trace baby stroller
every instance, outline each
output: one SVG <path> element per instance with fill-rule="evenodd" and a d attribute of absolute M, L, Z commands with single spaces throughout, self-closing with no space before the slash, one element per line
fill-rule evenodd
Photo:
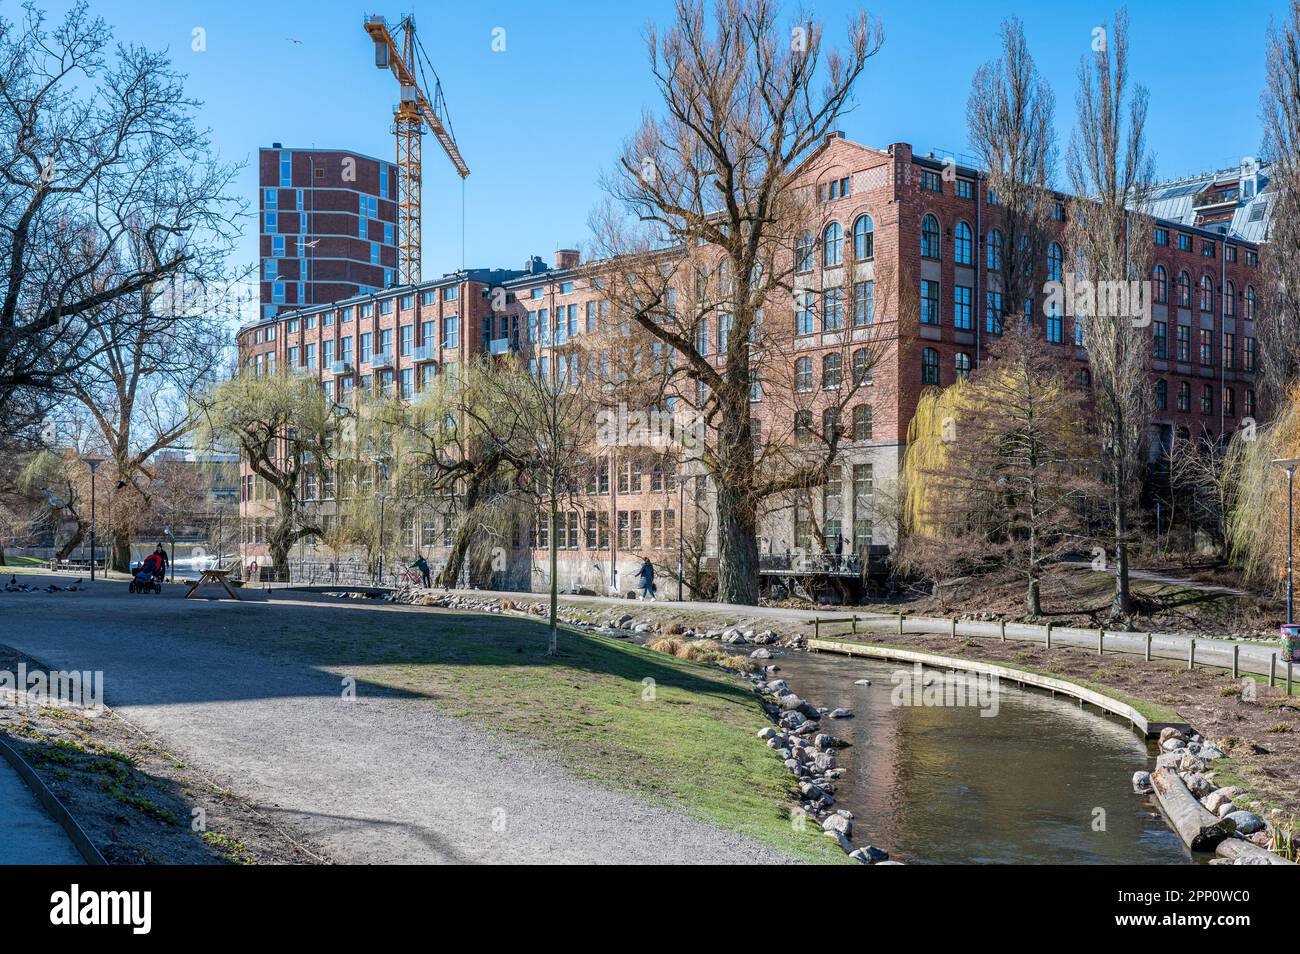
<path fill-rule="evenodd" d="M 161 562 L 156 555 L 152 554 L 142 562 L 133 566 L 132 571 L 132 578 L 129 584 L 129 593 L 153 593 L 160 594 L 162 590 L 162 578 L 163 572 Z"/>

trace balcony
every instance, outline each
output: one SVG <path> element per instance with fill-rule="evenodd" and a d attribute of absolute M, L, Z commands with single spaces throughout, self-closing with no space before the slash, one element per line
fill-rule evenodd
<path fill-rule="evenodd" d="M 337 360 L 330 363 L 328 367 L 330 372 L 335 375 L 345 375 L 353 373 L 353 369 L 350 363 L 345 360 Z"/>
<path fill-rule="evenodd" d="M 427 343 L 415 347 L 414 352 L 414 360 L 417 362 L 436 362 L 439 358 L 439 350 L 436 344 L 432 343 Z"/>
<path fill-rule="evenodd" d="M 384 369 L 393 367 L 393 354 L 391 350 L 378 352 L 371 355 L 369 362 L 372 369 Z"/>
<path fill-rule="evenodd" d="M 1211 187 L 1195 194 L 1192 203 L 1194 209 L 1200 210 L 1220 206 L 1235 205 L 1241 196 L 1238 187 L 1222 188 Z"/>

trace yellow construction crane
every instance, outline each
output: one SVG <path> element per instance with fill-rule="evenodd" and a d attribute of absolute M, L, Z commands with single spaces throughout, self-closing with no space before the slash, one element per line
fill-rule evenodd
<path fill-rule="evenodd" d="M 394 112 L 393 131 L 396 137 L 397 191 L 397 217 L 400 283 L 407 286 L 420 280 L 421 250 L 421 138 L 426 124 L 437 138 L 463 181 L 470 173 L 455 141 L 438 77 L 430 65 L 434 81 L 432 99 L 426 93 L 424 66 L 428 59 L 418 41 L 413 16 L 404 17 L 396 28 L 401 37 L 400 49 L 383 16 L 371 15 L 366 18 L 363 25 L 375 44 L 375 67 L 392 71 L 400 86 L 400 101 Z"/>

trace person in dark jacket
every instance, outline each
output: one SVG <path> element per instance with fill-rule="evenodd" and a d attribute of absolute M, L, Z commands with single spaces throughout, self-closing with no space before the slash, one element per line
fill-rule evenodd
<path fill-rule="evenodd" d="M 419 554 L 416 561 L 410 565 L 412 568 L 416 569 L 420 572 L 423 582 L 423 587 L 428 590 L 431 586 L 431 573 L 430 568 L 423 554 Z"/>
<path fill-rule="evenodd" d="M 159 580 L 166 579 L 169 560 L 165 549 L 162 543 L 159 543 L 153 553 L 159 557 L 159 570 L 156 575 Z"/>
<path fill-rule="evenodd" d="M 643 563 L 638 573 L 641 584 L 642 593 L 640 599 L 645 600 L 654 601 L 655 586 L 654 581 L 654 569 L 648 558 L 643 558 Z"/>

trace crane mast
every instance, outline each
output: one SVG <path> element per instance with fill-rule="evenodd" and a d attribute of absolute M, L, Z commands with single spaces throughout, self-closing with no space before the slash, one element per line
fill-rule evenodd
<path fill-rule="evenodd" d="M 364 22 L 364 28 L 375 44 L 375 67 L 390 70 L 400 86 L 400 101 L 394 112 L 392 128 L 396 141 L 397 188 L 398 268 L 399 280 L 402 285 L 416 284 L 420 279 L 422 210 L 421 205 L 422 160 L 421 143 L 425 125 L 434 135 L 463 181 L 470 172 L 461 155 L 449 122 L 440 84 L 435 71 L 432 100 L 426 93 L 423 80 L 422 49 L 417 39 L 413 17 L 406 16 L 399 25 L 401 47 L 382 16 L 370 15 Z"/>

